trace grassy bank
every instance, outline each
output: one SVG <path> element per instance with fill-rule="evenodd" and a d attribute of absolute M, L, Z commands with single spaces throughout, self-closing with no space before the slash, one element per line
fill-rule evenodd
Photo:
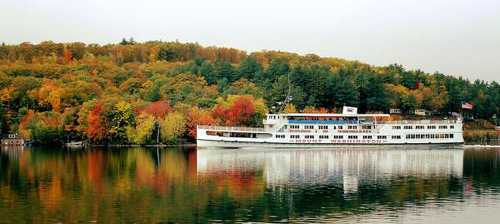
<path fill-rule="evenodd" d="M 500 139 L 500 132 L 496 131 L 494 124 L 486 120 L 477 120 L 473 121 L 469 121 L 464 123 L 464 139 L 467 144 L 481 144 L 496 145 L 500 144 L 499 137 Z"/>

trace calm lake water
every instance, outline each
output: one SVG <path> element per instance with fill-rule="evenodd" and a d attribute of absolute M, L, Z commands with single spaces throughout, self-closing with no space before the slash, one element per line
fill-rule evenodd
<path fill-rule="evenodd" d="M 325 150 L 315 149 L 307 150 L 247 149 L 243 150 L 223 149 L 170 148 L 166 149 L 94 149 L 82 151 L 74 151 L 56 148 L 2 149 L 0 160 L 0 223 L 89 223 L 196 223 L 219 222 L 288 222 L 387 223 L 498 223 L 500 216 L 500 149 L 479 149 L 439 148 L 426 146 L 410 148 L 367 148 L 351 149 L 341 148 Z"/>

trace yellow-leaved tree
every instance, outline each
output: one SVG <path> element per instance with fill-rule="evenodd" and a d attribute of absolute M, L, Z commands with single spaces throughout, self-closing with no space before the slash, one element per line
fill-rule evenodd
<path fill-rule="evenodd" d="M 139 116 L 136 122 L 137 123 L 135 128 L 131 126 L 126 127 L 126 134 L 128 139 L 131 143 L 138 144 L 143 144 L 147 143 L 151 136 L 155 125 L 155 120 L 153 116 L 145 114 Z"/>
<path fill-rule="evenodd" d="M 186 121 L 185 117 L 181 113 L 175 112 L 171 112 L 166 115 L 164 119 L 160 122 L 161 128 L 161 136 L 163 141 L 166 142 L 173 142 L 179 137 L 182 135 L 185 129 Z"/>

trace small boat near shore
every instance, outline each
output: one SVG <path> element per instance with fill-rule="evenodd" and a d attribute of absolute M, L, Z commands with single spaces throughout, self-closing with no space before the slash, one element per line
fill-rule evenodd
<path fill-rule="evenodd" d="M 67 148 L 76 149 L 84 148 L 86 145 L 87 144 L 83 141 L 75 141 L 71 142 L 68 142 L 63 145 Z"/>

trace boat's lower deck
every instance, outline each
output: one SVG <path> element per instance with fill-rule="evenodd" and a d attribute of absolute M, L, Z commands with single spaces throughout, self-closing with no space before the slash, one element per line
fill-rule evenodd
<path fill-rule="evenodd" d="M 464 143 L 462 142 L 453 142 L 427 143 L 423 142 L 419 143 L 392 143 L 388 142 L 374 143 L 314 143 L 298 143 L 276 142 L 263 142 L 245 141 L 237 140 L 239 141 L 221 140 L 205 140 L 197 139 L 197 147 L 224 147 L 231 148 L 250 147 L 263 146 L 261 147 L 284 148 L 314 148 L 337 147 L 347 147 L 345 146 L 354 147 L 381 146 L 382 145 L 399 145 L 403 146 L 408 145 L 459 145 Z"/>

